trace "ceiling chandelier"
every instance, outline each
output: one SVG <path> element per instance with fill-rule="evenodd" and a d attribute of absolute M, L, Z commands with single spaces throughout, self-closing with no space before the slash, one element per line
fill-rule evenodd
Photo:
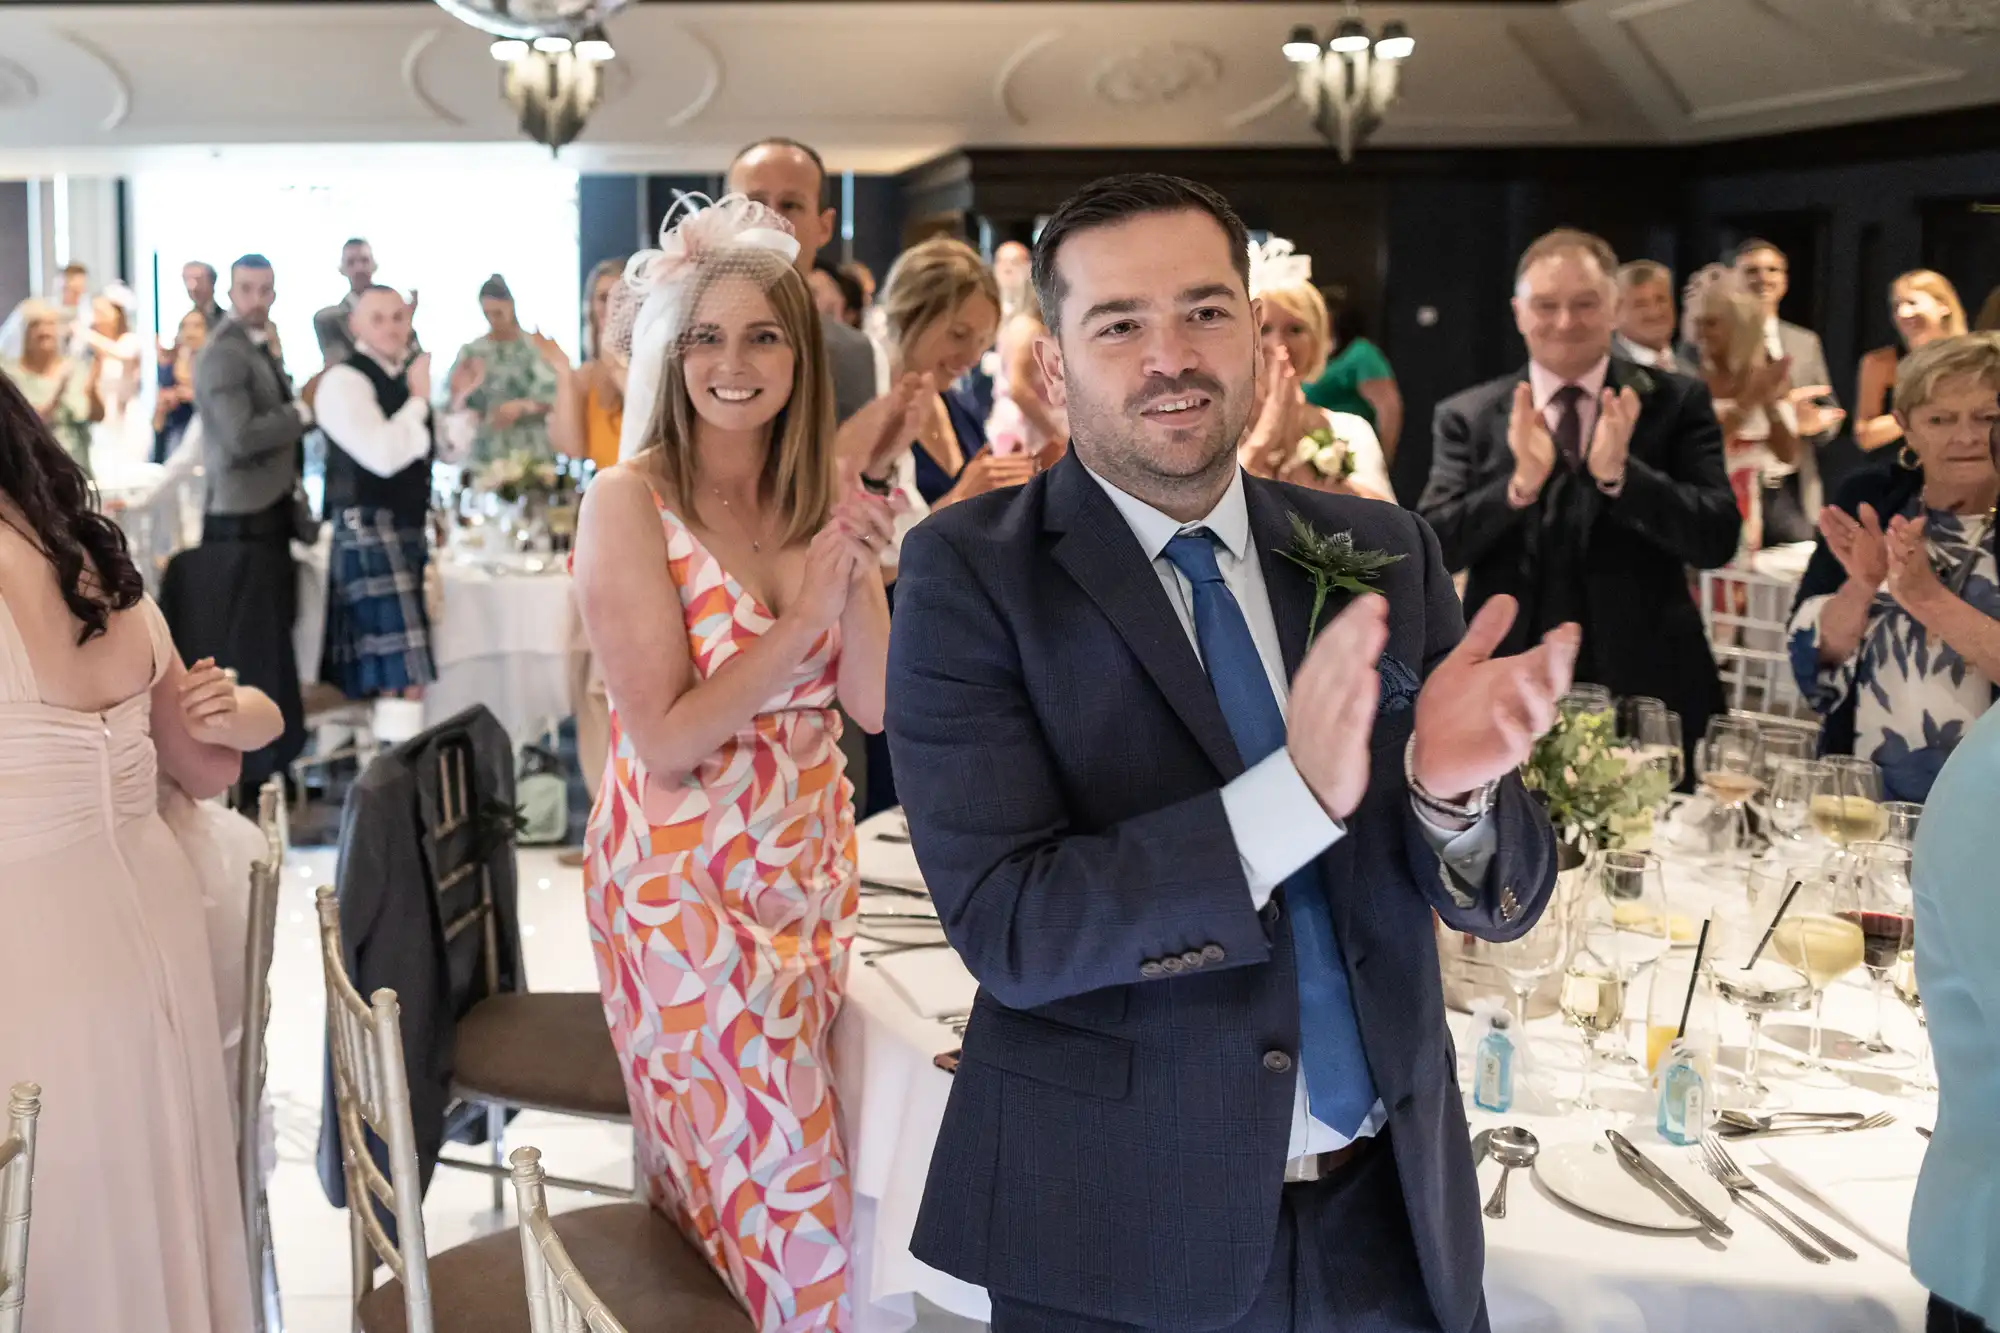
<path fill-rule="evenodd" d="M 1298 97 L 1309 111 L 1314 128 L 1335 147 L 1343 163 L 1351 161 L 1358 146 L 1371 135 L 1397 97 L 1402 64 L 1414 51 L 1415 42 L 1401 21 L 1386 22 L 1379 36 L 1372 36 L 1352 3 L 1324 41 L 1307 25 L 1295 26 L 1281 49 L 1296 70 Z"/>
<path fill-rule="evenodd" d="M 524 134 L 555 151 L 575 139 L 603 98 L 602 66 L 616 56 L 604 26 L 606 20 L 627 6 L 632 0 L 435 0 L 442 9 L 471 26 L 495 36 L 489 52 L 503 66 L 502 91 Z"/>

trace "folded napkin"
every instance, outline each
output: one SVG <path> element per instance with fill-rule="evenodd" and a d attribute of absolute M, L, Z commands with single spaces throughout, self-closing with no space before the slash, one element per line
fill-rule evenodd
<path fill-rule="evenodd" d="M 1765 1156 L 1767 1168 L 1753 1171 L 1821 1205 L 1854 1231 L 1903 1263 L 1908 1263 L 1906 1243 L 1916 1182 L 1928 1144 L 1904 1122 L 1881 1129 L 1825 1135 L 1774 1136 L 1731 1145 L 1731 1150 L 1749 1171 L 1745 1149 L 1752 1145 Z"/>
<path fill-rule="evenodd" d="M 948 948 L 913 950 L 879 957 L 873 965 L 918 1016 L 932 1020 L 946 1014 L 962 1014 L 970 1011 L 978 985 L 956 953 Z"/>

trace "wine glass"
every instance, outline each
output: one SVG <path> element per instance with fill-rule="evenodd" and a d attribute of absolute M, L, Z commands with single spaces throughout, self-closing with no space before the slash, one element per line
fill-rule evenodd
<path fill-rule="evenodd" d="M 1934 1072 L 1926 1016 L 1920 994 L 1913 946 L 1906 947 L 1900 955 L 1891 976 L 1894 991 L 1917 1020 L 1921 1048 L 1917 1056 L 1917 1063 L 1908 1081 L 1910 1087 L 1918 1091 L 1935 1093 L 1938 1089 Z"/>
<path fill-rule="evenodd" d="M 1753 722 L 1733 717 L 1716 717 L 1696 752 L 1697 774 L 1703 791 L 1716 803 L 1710 826 L 1711 848 L 1722 866 L 1732 865 L 1750 838 L 1745 806 L 1764 784 L 1763 737 Z"/>
<path fill-rule="evenodd" d="M 1607 687 L 1589 683 L 1575 683 L 1559 702 L 1559 707 L 1565 712 L 1576 712 L 1588 714 L 1613 714 L 1613 698 Z"/>
<path fill-rule="evenodd" d="M 1774 835 L 1789 843 L 1800 843 L 1810 818 L 1812 801 L 1828 778 L 1824 765 L 1813 759 L 1783 758 L 1775 765 L 1766 809 L 1769 824 Z"/>
<path fill-rule="evenodd" d="M 1901 953 L 1913 947 L 1913 892 L 1909 878 L 1912 856 L 1910 848 L 1883 841 L 1853 842 L 1846 849 L 1855 888 L 1855 906 L 1852 913 L 1842 913 L 1861 928 L 1864 940 L 1864 966 L 1870 978 L 1875 1001 L 1874 1028 L 1862 1047 L 1874 1055 L 1895 1053 L 1882 1032 L 1885 994 L 1892 971 Z"/>
<path fill-rule="evenodd" d="M 1872 761 L 1845 756 L 1830 756 L 1821 761 L 1826 769 L 1811 803 L 1811 819 L 1816 830 L 1837 846 L 1844 848 L 1849 842 L 1874 840 L 1882 836 L 1887 820 L 1882 810 L 1880 772 Z"/>
<path fill-rule="evenodd" d="M 1485 956 L 1506 974 L 1514 999 L 1515 1033 L 1524 1033 L 1528 1017 L 1527 1008 L 1529 996 L 1543 979 L 1563 966 L 1569 955 L 1569 925 L 1565 912 L 1552 908 L 1545 911 L 1535 927 L 1519 938 L 1509 941 L 1489 943 Z"/>
<path fill-rule="evenodd" d="M 1597 892 L 1584 896 L 1577 926 L 1591 955 L 1616 969 L 1621 981 L 1629 983 L 1643 974 L 1671 948 L 1671 922 L 1660 857 L 1648 852 L 1614 850 L 1601 853 L 1597 863 Z M 1610 1057 L 1611 1063 L 1628 1066 L 1637 1065 L 1628 1052 L 1617 1051 Z"/>
<path fill-rule="evenodd" d="M 1773 1102 L 1772 1089 L 1760 1077 L 1763 1021 L 1768 1013 L 1804 1011 L 1811 1002 L 1812 987 L 1804 972 L 1772 956 L 1768 947 L 1753 965 L 1748 962 L 1784 895 L 1781 887 L 1763 910 L 1755 898 L 1750 905 L 1729 905 L 1717 912 L 1710 945 L 1715 959 L 1713 976 L 1719 996 L 1743 1010 L 1750 1030 L 1738 1085 L 1749 1107 L 1767 1106 Z M 1803 875 L 1810 872 L 1804 866 L 1781 873 Z"/>
<path fill-rule="evenodd" d="M 1644 722 L 1647 717 L 1664 714 L 1667 710 L 1663 700 L 1646 696 L 1623 696 L 1616 701 L 1619 737 L 1635 741 L 1643 740 Z"/>
<path fill-rule="evenodd" d="M 1762 730 L 1762 738 L 1766 783 L 1771 782 L 1780 763 L 1786 760 L 1808 760 L 1814 757 L 1815 742 L 1812 736 L 1798 729 L 1772 726 Z"/>
<path fill-rule="evenodd" d="M 1685 758 L 1681 717 L 1677 714 L 1663 708 L 1656 712 L 1648 710 L 1638 714 L 1636 737 L 1641 753 L 1649 757 L 1657 755 L 1667 760 L 1671 766 L 1671 787 L 1678 788 L 1683 780 Z"/>
<path fill-rule="evenodd" d="M 1883 803 L 1882 808 L 1888 822 L 1881 840 L 1913 848 L 1923 809 L 1920 803 L 1897 801 Z"/>
<path fill-rule="evenodd" d="M 1558 1004 L 1565 1020 L 1581 1032 L 1585 1048 L 1576 1110 L 1586 1112 L 1599 1109 L 1592 1095 L 1592 1070 L 1596 1062 L 1598 1040 L 1604 1033 L 1619 1030 L 1624 1020 L 1626 984 L 1617 967 L 1595 955 L 1587 943 L 1579 942 L 1566 965 Z"/>
<path fill-rule="evenodd" d="M 1862 964 L 1865 951 L 1864 935 L 1855 918 L 1860 906 L 1855 877 L 1835 869 L 1822 868 L 1802 876 L 1790 907 L 1776 925 L 1766 952 L 1804 973 L 1813 989 L 1810 1049 L 1804 1066 L 1825 1081 L 1832 1072 L 1824 1057 L 1823 1007 L 1826 987 Z"/>

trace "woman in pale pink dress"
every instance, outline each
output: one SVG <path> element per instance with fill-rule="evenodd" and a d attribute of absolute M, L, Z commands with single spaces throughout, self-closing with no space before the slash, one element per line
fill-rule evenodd
<path fill-rule="evenodd" d="M 24 1326 L 73 1333 L 235 1333 L 251 1328 L 251 1279 L 238 1200 L 231 1115 L 202 900 L 195 873 L 156 807 L 161 774 L 198 799 L 225 791 L 270 719 L 264 709 L 243 710 L 231 681 L 208 664 L 185 669 L 114 524 L 95 512 L 86 480 L 16 389 L 0 383 L 0 1086 L 29 1080 L 43 1087 Z"/>

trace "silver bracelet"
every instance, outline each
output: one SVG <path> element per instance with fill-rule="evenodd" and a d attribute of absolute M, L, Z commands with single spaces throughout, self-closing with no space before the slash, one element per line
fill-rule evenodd
<path fill-rule="evenodd" d="M 1404 758 L 1406 783 L 1414 800 L 1426 810 L 1450 820 L 1463 820 L 1474 825 L 1492 809 L 1499 781 L 1491 781 L 1474 790 L 1464 802 L 1448 801 L 1429 791 L 1417 778 L 1414 769 L 1414 734 L 1405 745 Z"/>

